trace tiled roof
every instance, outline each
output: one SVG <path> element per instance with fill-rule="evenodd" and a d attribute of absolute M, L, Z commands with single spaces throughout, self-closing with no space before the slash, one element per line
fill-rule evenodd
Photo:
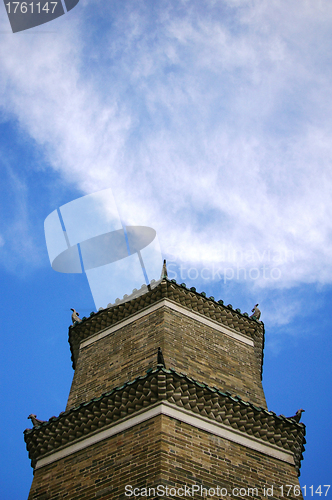
<path fill-rule="evenodd" d="M 174 370 L 165 368 L 160 365 L 155 369 L 148 370 L 147 374 L 112 390 L 77 407 L 61 413 L 58 417 L 52 417 L 49 421 L 38 426 L 24 431 L 24 437 L 31 460 L 33 468 L 37 460 L 99 430 L 103 430 L 118 421 L 152 405 L 160 401 L 167 401 L 185 409 L 235 429 L 245 434 L 259 439 L 292 453 L 294 457 L 295 467 L 299 470 L 305 443 L 305 425 L 292 419 L 281 416 L 245 401 L 237 396 L 232 396 L 229 392 L 223 393 L 215 387 L 210 387 Z"/>
<path fill-rule="evenodd" d="M 264 323 L 248 317 L 247 313 L 241 313 L 240 309 L 233 309 L 232 304 L 224 305 L 222 300 L 217 301 L 212 297 L 207 298 L 204 292 L 198 293 L 194 287 L 188 289 L 184 283 L 179 285 L 174 280 L 164 279 L 154 283 L 149 290 L 145 287 L 146 293 L 138 296 L 136 291 L 133 298 L 127 297 L 118 303 L 107 308 L 91 314 L 89 318 L 82 318 L 82 322 L 69 327 L 69 339 L 74 369 L 77 360 L 80 342 L 92 335 L 125 319 L 162 299 L 167 298 L 193 311 L 197 312 L 234 330 L 249 337 L 254 341 L 255 353 L 260 364 L 262 373 L 264 338 Z"/>

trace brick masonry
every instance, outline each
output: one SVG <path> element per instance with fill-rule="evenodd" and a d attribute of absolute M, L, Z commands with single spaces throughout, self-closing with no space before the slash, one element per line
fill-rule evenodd
<path fill-rule="evenodd" d="M 173 368 L 211 386 L 215 386 L 224 391 L 228 390 L 244 399 L 260 406 L 267 407 L 260 378 L 260 367 L 253 347 L 242 342 L 198 321 L 173 310 L 166 306 L 151 313 L 147 310 L 145 316 L 87 346 L 80 349 L 79 355 L 67 406 L 68 409 L 101 394 L 114 387 L 145 373 L 148 368 L 155 367 L 157 363 L 157 349 L 161 346 L 167 368 Z"/>
<path fill-rule="evenodd" d="M 254 498 L 264 498 L 264 487 L 274 486 L 274 497 L 280 497 L 280 490 L 278 486 L 288 484 L 299 485 L 295 470 L 291 465 L 246 448 L 238 444 L 215 436 L 190 426 L 185 423 L 164 417 L 162 447 L 162 458 L 163 470 L 162 479 L 172 484 L 201 484 L 207 488 L 226 488 L 231 495 L 233 488 L 257 488 L 258 493 Z M 246 499 L 252 495 L 245 495 Z"/>
<path fill-rule="evenodd" d="M 133 488 L 156 487 L 161 484 L 165 488 L 201 485 L 206 488 L 226 488 L 232 498 L 236 498 L 232 493 L 233 488 L 257 488 L 257 491 L 250 492 L 240 498 L 266 499 L 264 488 L 273 487 L 273 498 L 281 498 L 280 486 L 288 484 L 299 486 L 294 467 L 277 459 L 269 457 L 238 444 L 216 436 L 164 415 L 161 415 L 54 463 L 36 470 L 29 500 L 77 499 L 122 500 L 130 497 L 125 495 L 125 486 L 130 484 Z M 222 498 L 201 495 L 197 492 L 193 498 Z M 291 500 L 301 498 L 292 493 L 287 497 Z M 152 493 L 148 498 L 170 498 L 165 496 L 156 496 Z M 172 498 L 184 498 L 179 495 Z"/>

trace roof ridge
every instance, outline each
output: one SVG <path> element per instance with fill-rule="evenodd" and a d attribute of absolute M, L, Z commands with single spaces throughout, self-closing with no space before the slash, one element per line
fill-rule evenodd
<path fill-rule="evenodd" d="M 80 321 L 75 321 L 74 324 L 69 326 L 69 329 L 79 325 L 83 322 L 89 320 L 93 316 L 97 315 L 104 311 L 124 304 L 142 296 L 144 294 L 148 293 L 153 290 L 161 284 L 164 280 L 168 282 L 176 285 L 199 296 L 216 304 L 224 307 L 224 308 L 237 313 L 245 318 L 254 322 L 264 324 L 262 321 L 256 319 L 254 316 L 252 317 L 246 312 L 241 312 L 241 309 L 239 308 L 234 309 L 232 304 L 225 305 L 223 299 L 215 300 L 214 296 L 207 297 L 205 291 L 197 292 L 196 287 L 192 287 L 188 288 L 185 282 L 180 284 L 174 279 L 169 279 L 167 276 L 159 280 L 151 280 L 151 283 L 148 285 L 143 284 L 140 289 L 134 289 L 130 295 L 125 294 L 122 299 L 117 298 L 113 304 L 111 303 L 105 308 L 99 308 L 97 312 L 92 311 L 88 317 L 83 316 Z M 139 293 L 141 289 L 142 293 L 140 295 Z M 153 285 L 151 288 L 151 284 Z"/>
<path fill-rule="evenodd" d="M 228 398 L 232 401 L 236 402 L 236 401 L 249 406 L 259 412 L 263 412 L 265 414 L 274 416 L 278 418 L 289 422 L 294 420 L 295 424 L 300 427 L 305 427 L 305 424 L 296 422 L 292 417 L 286 417 L 282 414 L 278 415 L 274 412 L 268 410 L 261 406 L 259 407 L 249 401 L 245 401 L 239 396 L 232 393 L 228 390 L 224 392 L 216 387 L 212 387 L 204 382 L 200 382 L 192 377 L 190 377 L 185 373 L 179 372 L 172 368 L 167 368 L 160 366 L 155 368 L 151 368 L 147 370 L 145 375 L 141 375 L 136 377 L 130 381 L 127 381 L 118 386 L 113 387 L 112 389 L 103 393 L 99 397 L 95 397 L 81 403 L 77 406 L 64 411 L 60 412 L 58 417 L 52 416 L 49 420 L 42 423 L 32 429 L 26 429 L 24 433 L 31 431 L 42 426 L 46 426 L 51 421 L 58 420 L 61 416 L 61 418 L 91 404 L 91 403 L 101 401 L 104 397 L 108 397 L 118 391 L 122 390 L 140 380 L 146 380 L 151 375 L 161 372 L 168 374 L 172 373 L 181 378 L 185 378 L 185 379 L 201 388 L 205 388 L 212 392 Z"/>
<path fill-rule="evenodd" d="M 117 421 L 128 417 L 153 405 L 166 401 L 225 425 L 229 426 L 252 437 L 266 441 L 293 454 L 295 462 L 299 469 L 304 447 L 305 425 L 285 417 L 278 416 L 264 408 L 245 401 L 240 397 L 198 381 L 184 373 L 178 372 L 174 369 L 159 366 L 148 369 L 146 373 L 115 387 L 99 396 L 61 413 L 38 426 L 24 431 L 24 436 L 33 467 L 39 457 L 66 446 L 72 442 L 97 430 L 111 425 Z M 129 390 L 134 389 L 134 398 L 129 398 Z M 179 385 L 173 383 L 176 379 L 181 381 Z M 189 387 L 195 390 L 188 392 Z"/>

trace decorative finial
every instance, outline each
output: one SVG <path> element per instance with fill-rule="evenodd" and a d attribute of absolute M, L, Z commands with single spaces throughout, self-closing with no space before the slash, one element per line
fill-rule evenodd
<path fill-rule="evenodd" d="M 261 315 L 261 311 L 258 309 L 258 305 L 260 304 L 256 304 L 252 310 L 253 314 L 249 317 L 257 320 L 259 320 Z"/>
<path fill-rule="evenodd" d="M 164 359 L 161 348 L 159 346 L 158 348 L 157 363 L 158 365 L 162 365 L 165 369 L 166 368 Z"/>
<path fill-rule="evenodd" d="M 32 414 L 30 414 L 27 418 L 31 420 L 34 427 L 39 426 L 44 423 L 46 422 L 38 419 L 37 419 L 36 415 Z"/>
<path fill-rule="evenodd" d="M 168 276 L 166 264 L 166 259 L 164 259 L 161 275 L 161 279 L 163 279 L 167 277 Z"/>
<path fill-rule="evenodd" d="M 294 419 L 297 423 L 299 423 L 301 418 L 302 412 L 306 412 L 305 411 L 304 409 L 299 409 L 294 416 L 290 417 L 287 418 L 290 418 Z"/>
<path fill-rule="evenodd" d="M 71 308 L 71 309 L 73 312 L 71 317 L 73 325 L 76 323 L 74 322 L 79 322 L 83 321 L 79 318 L 79 314 L 75 309 Z"/>

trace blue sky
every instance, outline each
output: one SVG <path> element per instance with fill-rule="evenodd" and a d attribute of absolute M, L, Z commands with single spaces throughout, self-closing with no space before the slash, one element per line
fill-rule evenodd
<path fill-rule="evenodd" d="M 73 374 L 67 337 L 71 306 L 84 315 L 95 309 L 86 276 L 56 273 L 50 266 L 44 236 L 44 220 L 54 209 L 79 197 L 106 188 L 112 188 L 122 220 L 129 224 L 152 226 L 157 232 L 162 251 L 178 282 L 183 282 L 248 312 L 259 301 L 266 332 L 263 382 L 269 409 L 287 416 L 304 407 L 303 421 L 307 424 L 307 442 L 300 478 L 301 485 L 331 484 L 331 434 L 328 414 L 331 410 L 331 347 L 330 317 L 332 290 L 332 179 L 331 102 L 332 4 L 326 0 L 235 0 L 121 1 L 81 0 L 73 10 L 51 23 L 12 35 L 3 3 L 0 7 L 0 195 L 1 339 L 1 399 L 3 403 L 2 466 L 1 490 L 7 500 L 26 499 L 33 476 L 21 432 L 30 424 L 26 417 L 32 412 L 44 420 L 64 410 Z"/>

